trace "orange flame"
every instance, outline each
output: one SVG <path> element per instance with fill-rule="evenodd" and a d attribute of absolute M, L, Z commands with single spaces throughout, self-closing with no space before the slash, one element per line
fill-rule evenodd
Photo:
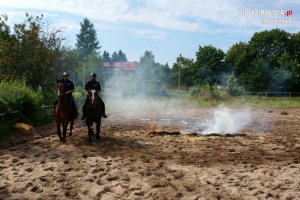
<path fill-rule="evenodd" d="M 149 124 L 150 128 L 150 132 L 160 132 L 162 130 L 157 122 L 150 122 Z"/>
<path fill-rule="evenodd" d="M 156 135 L 159 135 L 162 130 L 157 122 L 150 122 L 149 124 L 150 132 L 148 134 L 149 137 L 152 137 Z"/>

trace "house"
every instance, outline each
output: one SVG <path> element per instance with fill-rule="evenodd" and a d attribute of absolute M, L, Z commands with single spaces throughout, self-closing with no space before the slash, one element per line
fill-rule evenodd
<path fill-rule="evenodd" d="M 113 86 L 121 84 L 124 82 L 128 81 L 134 75 L 136 70 L 137 64 L 136 62 L 106 62 L 103 64 L 102 71 L 103 77 L 107 86 Z"/>

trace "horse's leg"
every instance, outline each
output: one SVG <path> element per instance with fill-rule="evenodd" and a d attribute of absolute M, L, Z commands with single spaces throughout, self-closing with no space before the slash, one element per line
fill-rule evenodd
<path fill-rule="evenodd" d="M 93 128 L 93 122 L 90 122 L 90 126 L 91 136 L 95 137 L 95 134 Z"/>
<path fill-rule="evenodd" d="M 72 136 L 72 132 L 74 123 L 74 119 L 72 119 L 70 123 L 70 131 L 69 136 Z"/>
<path fill-rule="evenodd" d="M 101 118 L 96 124 L 96 139 L 99 140 L 100 140 L 100 130 L 101 122 Z"/>
<path fill-rule="evenodd" d="M 63 124 L 63 143 L 67 142 L 66 141 L 66 136 L 68 123 L 66 122 L 64 123 Z"/>
<path fill-rule="evenodd" d="M 57 133 L 59 137 L 61 142 L 62 142 L 63 139 L 61 135 L 61 126 L 60 128 L 61 124 L 61 123 L 58 122 L 56 123 L 57 127 Z"/>
<path fill-rule="evenodd" d="M 87 121 L 87 123 L 86 123 L 88 127 L 88 133 L 89 139 L 89 143 L 91 143 L 92 132 L 91 123 Z"/>

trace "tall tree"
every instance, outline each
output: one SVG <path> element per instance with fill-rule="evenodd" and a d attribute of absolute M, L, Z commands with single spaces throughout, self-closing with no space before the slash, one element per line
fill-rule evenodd
<path fill-rule="evenodd" d="M 95 29 L 93 23 L 92 24 L 88 18 L 84 18 L 83 20 L 84 21 L 80 23 L 81 28 L 80 29 L 80 33 L 76 35 L 77 37 L 77 41 L 76 46 L 80 53 L 80 56 L 83 58 L 88 58 L 86 57 L 94 51 L 100 50 L 101 46 L 99 46 L 99 42 L 97 38 L 97 34 Z"/>
<path fill-rule="evenodd" d="M 136 75 L 136 83 L 138 87 L 138 90 L 145 94 L 156 95 L 165 95 L 166 91 L 165 88 L 170 78 L 169 79 L 170 70 L 167 64 L 166 65 L 162 65 L 158 63 L 155 62 L 155 60 L 154 56 L 151 51 L 146 51 L 140 59 L 140 60 L 137 66 Z"/>
<path fill-rule="evenodd" d="M 7 40 L 0 39 L 0 47 L 1 51 L 0 58 L 0 73 L 1 78 L 10 79 L 24 79 L 25 83 L 33 88 L 43 87 L 41 88 L 49 88 L 53 86 L 55 76 L 55 72 L 60 64 L 62 59 L 62 55 L 61 51 L 63 38 L 59 36 L 62 30 L 58 29 L 49 30 L 44 27 L 43 19 L 43 15 L 34 17 L 26 13 L 26 18 L 25 23 L 15 24 L 14 29 L 14 34 L 10 35 Z M 8 26 L 5 23 L 5 19 L 0 22 L 2 31 L 5 26 L 6 34 Z"/>
<path fill-rule="evenodd" d="M 125 54 L 126 53 L 124 53 L 120 50 L 119 49 L 118 56 L 118 60 L 121 62 L 127 62 L 127 58 Z"/>
<path fill-rule="evenodd" d="M 224 62 L 225 53 L 220 49 L 218 49 L 212 46 L 212 45 L 201 47 L 200 45 L 199 48 L 198 52 L 196 52 L 196 56 L 195 67 L 197 71 L 196 80 L 198 83 L 203 84 L 207 84 L 211 85 L 218 84 L 221 82 L 221 76 L 226 70 L 226 68 Z"/>
<path fill-rule="evenodd" d="M 232 46 L 229 50 L 225 59 L 227 64 L 231 66 L 235 76 L 239 79 L 239 83 L 246 89 L 249 91 L 291 91 L 295 90 L 300 83 L 299 74 L 299 61 L 297 61 L 297 56 L 299 56 L 299 43 L 295 40 L 294 36 L 280 29 L 275 29 L 268 31 L 263 31 L 255 33 L 252 37 L 249 43 L 239 43 Z"/>
<path fill-rule="evenodd" d="M 119 52 L 114 51 L 112 55 L 111 60 L 113 62 L 127 62 L 127 58 L 125 53 L 122 52 L 122 50 L 117 51 Z"/>
<path fill-rule="evenodd" d="M 103 62 L 111 62 L 110 54 L 106 51 L 104 51 L 102 56 Z"/>
<path fill-rule="evenodd" d="M 116 51 L 114 51 L 112 55 L 111 60 L 113 62 L 119 62 L 119 57 Z"/>
<path fill-rule="evenodd" d="M 180 84 L 181 85 L 185 85 L 188 91 L 189 86 L 190 86 L 194 83 L 193 79 L 194 80 L 196 72 L 195 66 L 193 60 L 191 59 L 180 56 L 176 58 L 176 63 L 173 64 L 173 67 L 171 71 L 172 85 L 176 85 L 176 86 Z"/>

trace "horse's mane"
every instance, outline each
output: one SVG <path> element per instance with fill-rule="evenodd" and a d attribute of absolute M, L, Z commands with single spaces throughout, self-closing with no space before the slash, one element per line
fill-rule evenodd
<path fill-rule="evenodd" d="M 56 82 L 59 83 L 64 83 L 64 80 L 62 79 L 56 79 Z"/>

